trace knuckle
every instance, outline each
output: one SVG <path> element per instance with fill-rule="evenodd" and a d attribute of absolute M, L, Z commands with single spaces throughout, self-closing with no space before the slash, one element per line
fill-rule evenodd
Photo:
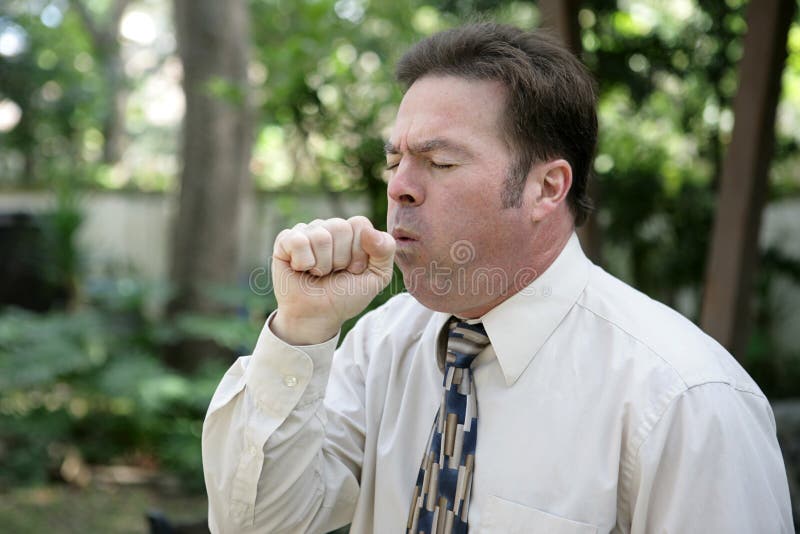
<path fill-rule="evenodd" d="M 353 230 L 352 226 L 342 219 L 332 219 L 326 224 L 326 228 L 334 235 L 337 237 L 341 237 L 346 238 L 352 236 Z"/>
<path fill-rule="evenodd" d="M 286 241 L 292 233 L 294 231 L 289 229 L 284 229 L 278 233 L 275 239 L 275 243 L 281 243 Z"/>
<path fill-rule="evenodd" d="M 326 221 L 326 226 L 332 228 L 339 229 L 350 228 L 350 224 L 345 220 L 341 218 L 333 218 Z"/>
<path fill-rule="evenodd" d="M 300 232 L 291 232 L 283 238 L 282 242 L 287 249 L 292 250 L 296 250 L 300 248 L 305 247 L 309 245 L 309 239 L 304 233 Z"/>
<path fill-rule="evenodd" d="M 310 227 L 306 230 L 306 234 L 309 240 L 316 246 L 327 246 L 332 244 L 333 238 L 328 230 L 320 226 L 316 226 L 314 227 Z"/>
<path fill-rule="evenodd" d="M 285 246 L 287 237 L 289 230 L 283 230 L 277 234 L 273 243 L 273 250 L 278 250 L 280 247 Z"/>
<path fill-rule="evenodd" d="M 371 221 L 366 217 L 362 215 L 356 215 L 348 219 L 348 222 L 354 227 L 372 226 Z"/>

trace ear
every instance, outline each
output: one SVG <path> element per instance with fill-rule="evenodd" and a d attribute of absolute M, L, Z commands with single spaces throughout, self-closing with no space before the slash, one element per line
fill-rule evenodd
<path fill-rule="evenodd" d="M 557 159 L 534 165 L 528 178 L 537 185 L 533 190 L 533 194 L 531 215 L 534 222 L 539 222 L 555 211 L 561 206 L 565 206 L 567 196 L 572 184 L 572 170 L 570 165 L 565 159 Z"/>

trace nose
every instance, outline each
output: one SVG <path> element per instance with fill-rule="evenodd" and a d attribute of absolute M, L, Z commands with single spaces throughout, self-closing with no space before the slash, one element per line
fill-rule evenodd
<path fill-rule="evenodd" d="M 419 179 L 419 173 L 415 172 L 407 158 L 404 158 L 389 179 L 388 183 L 387 192 L 390 199 L 395 202 L 407 206 L 414 206 L 422 204 L 424 201 L 425 195 L 423 187 Z"/>

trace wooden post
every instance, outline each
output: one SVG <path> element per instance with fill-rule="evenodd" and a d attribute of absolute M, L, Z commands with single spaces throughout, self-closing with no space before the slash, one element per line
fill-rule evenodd
<path fill-rule="evenodd" d="M 565 45 L 576 55 L 580 55 L 582 48 L 580 36 L 580 29 L 578 21 L 578 13 L 581 0 L 539 0 L 538 5 L 541 16 L 541 27 L 551 29 Z"/>
<path fill-rule="evenodd" d="M 701 317 L 701 326 L 730 351 L 739 361 L 743 361 L 748 340 L 752 281 L 758 255 L 758 241 L 761 216 L 768 184 L 768 172 L 773 151 L 775 114 L 780 90 L 781 76 L 787 52 L 786 46 L 788 32 L 797 0 L 760 0 L 749 4 L 746 15 L 748 30 L 744 38 L 744 52 L 739 68 L 739 87 L 734 102 L 735 122 L 731 142 L 723 162 L 717 209 L 708 261 Z"/>

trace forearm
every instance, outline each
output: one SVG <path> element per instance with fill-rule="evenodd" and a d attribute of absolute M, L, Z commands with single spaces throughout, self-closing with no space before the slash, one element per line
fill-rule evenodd
<path fill-rule="evenodd" d="M 210 406 L 203 430 L 203 458 L 209 502 L 209 523 L 214 532 L 280 531 L 293 528 L 307 531 L 314 521 L 326 522 L 319 514 L 329 489 L 322 471 L 336 471 L 336 466 L 326 468 L 322 450 L 325 436 L 322 400 L 327 382 L 330 363 L 336 339 L 314 347 L 295 348 L 280 342 L 265 328 L 252 357 L 240 359 L 224 377 Z"/>

